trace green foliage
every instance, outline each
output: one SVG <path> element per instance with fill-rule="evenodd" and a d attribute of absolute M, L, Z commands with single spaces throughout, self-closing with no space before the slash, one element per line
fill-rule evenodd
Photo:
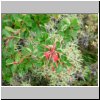
<path fill-rule="evenodd" d="M 78 71 L 82 71 L 82 65 L 83 59 L 87 60 L 87 58 L 82 55 L 77 42 L 78 40 L 78 35 L 80 28 L 80 20 L 75 14 L 71 15 L 63 14 L 2 14 L 2 79 L 6 82 L 8 82 L 11 86 L 16 77 L 14 76 L 17 76 L 22 79 L 23 79 L 26 74 L 29 73 L 29 69 L 34 74 L 41 76 L 38 80 L 42 78 L 42 76 L 46 77 L 42 79 L 47 80 L 49 81 L 48 85 L 69 85 L 69 83 L 68 83 L 72 77 L 72 75 L 76 73 Z M 37 79 L 32 79 L 32 83 L 29 83 L 34 85 L 36 84 L 40 85 L 39 84 L 36 80 Z M 26 82 L 22 82 L 22 84 L 29 84 Z M 84 74 L 85 76 L 84 75 L 85 78 L 89 76 Z M 35 75 L 34 78 L 38 78 Z M 74 78 L 73 81 L 75 80 Z"/>
<path fill-rule="evenodd" d="M 68 42 L 77 37 L 77 33 L 80 28 L 79 23 L 76 17 L 71 17 L 73 18 L 64 18 L 60 21 L 62 22 L 58 24 L 59 26 L 59 33 L 66 39 L 64 40 Z"/>

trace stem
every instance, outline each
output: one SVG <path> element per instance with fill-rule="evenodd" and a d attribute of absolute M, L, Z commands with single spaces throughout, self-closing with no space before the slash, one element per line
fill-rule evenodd
<path fill-rule="evenodd" d="M 3 40 L 9 40 L 15 38 L 19 38 L 20 39 L 22 37 L 14 36 L 9 36 L 11 37 L 7 37 L 7 38 Z"/>
<path fill-rule="evenodd" d="M 21 63 L 25 60 L 23 59 L 30 58 L 28 57 L 32 54 L 30 54 L 26 56 L 21 59 L 20 61 L 16 62 L 16 64 L 20 64 Z M 15 63 L 13 62 L 11 63 L 6 64 L 6 65 L 10 65 Z"/>

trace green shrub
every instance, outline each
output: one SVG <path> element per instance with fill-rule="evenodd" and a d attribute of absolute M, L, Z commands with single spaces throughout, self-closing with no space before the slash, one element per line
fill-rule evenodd
<path fill-rule="evenodd" d="M 75 76 L 73 75 L 78 72 L 76 71 L 82 72 L 82 63 L 83 61 L 81 52 L 79 49 L 78 43 L 78 39 L 77 39 L 80 27 L 80 21 L 75 14 L 71 15 L 63 14 L 2 14 L 2 79 L 6 82 L 10 83 L 10 85 L 14 85 L 13 83 L 16 76 L 16 75 L 21 78 L 23 79 L 25 75 L 29 72 L 30 69 L 33 74 L 39 75 L 39 80 L 43 77 L 47 79 L 48 81 L 48 85 L 70 85 L 69 81 L 73 81 L 75 80 Z M 40 80 L 38 83 L 34 81 L 31 85 L 39 85 Z M 29 83 L 23 81 L 21 84 L 24 85 L 29 85 Z"/>

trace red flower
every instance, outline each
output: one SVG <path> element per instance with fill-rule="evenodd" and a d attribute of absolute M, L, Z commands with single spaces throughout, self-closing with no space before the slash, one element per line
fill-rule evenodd
<path fill-rule="evenodd" d="M 44 55 L 46 58 L 47 60 L 48 58 L 49 60 L 50 54 L 49 50 L 48 52 L 45 52 Z"/>
<path fill-rule="evenodd" d="M 54 53 L 52 57 L 53 61 L 56 62 L 60 59 L 59 58 L 58 55 Z"/>
<path fill-rule="evenodd" d="M 51 47 L 46 46 L 47 49 L 48 47 L 49 51 L 45 52 L 44 55 L 46 58 L 47 59 L 52 58 L 54 62 L 57 62 L 59 59 L 58 55 L 55 50 L 56 48 L 56 44 L 55 44 Z"/>
<path fill-rule="evenodd" d="M 51 53 L 54 53 L 56 48 L 56 47 L 55 43 L 51 49 Z"/>

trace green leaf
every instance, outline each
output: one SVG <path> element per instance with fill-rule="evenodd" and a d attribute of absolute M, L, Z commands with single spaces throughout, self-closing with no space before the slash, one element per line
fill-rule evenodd
<path fill-rule="evenodd" d="M 70 24 L 70 20 L 67 18 L 63 18 L 59 24 L 58 25 L 59 30 L 63 32 L 64 31 L 68 28 Z"/>
<path fill-rule="evenodd" d="M 48 33 L 42 33 L 43 36 L 42 37 L 46 40 L 48 37 Z"/>
<path fill-rule="evenodd" d="M 68 67 L 71 67 L 71 63 L 70 62 L 65 55 L 61 55 L 61 61 L 66 64 L 67 64 Z"/>
<path fill-rule="evenodd" d="M 30 48 L 25 48 L 31 53 L 32 52 Z"/>
<path fill-rule="evenodd" d="M 12 65 L 11 68 L 12 74 L 15 73 L 16 69 L 17 69 L 17 65 Z"/>
<path fill-rule="evenodd" d="M 65 37 L 64 38 L 66 42 L 70 42 L 72 39 L 72 35 L 74 34 L 71 34 L 71 30 L 69 29 L 68 28 L 65 32 Z"/>
<path fill-rule="evenodd" d="M 61 61 L 65 62 L 67 59 L 66 55 L 61 55 Z"/>
<path fill-rule="evenodd" d="M 14 29 L 8 26 L 5 26 L 5 29 L 10 32 L 14 32 Z"/>
<path fill-rule="evenodd" d="M 78 31 L 80 28 L 78 21 L 78 19 L 77 18 L 73 18 L 71 21 L 71 23 L 70 28 L 71 28 L 76 31 Z"/>
<path fill-rule="evenodd" d="M 23 47 L 22 49 L 22 53 L 25 57 L 25 55 L 29 55 L 30 54 L 30 50 L 29 50 L 25 47 Z"/>
<path fill-rule="evenodd" d="M 10 83 L 12 81 L 12 77 L 8 75 L 3 79 L 7 82 Z"/>
<path fill-rule="evenodd" d="M 23 77 L 25 73 L 24 71 L 20 71 L 19 74 L 20 77 Z"/>
<path fill-rule="evenodd" d="M 62 31 L 64 32 L 60 31 L 57 33 L 64 37 L 65 35 L 64 31 Z"/>
<path fill-rule="evenodd" d="M 35 50 L 32 48 L 34 48 L 32 44 L 33 43 L 29 43 L 29 47 L 31 51 Z"/>
<path fill-rule="evenodd" d="M 78 35 L 77 30 L 74 30 L 70 32 L 71 36 L 73 39 L 77 38 Z"/>
<path fill-rule="evenodd" d="M 32 27 L 32 21 L 30 15 L 26 15 L 24 18 L 24 22 L 27 26 Z"/>
<path fill-rule="evenodd" d="M 19 28 L 20 28 L 21 24 L 21 22 L 17 20 L 15 20 L 15 26 Z"/>
<path fill-rule="evenodd" d="M 5 61 L 4 57 L 2 57 L 2 68 L 5 69 L 6 67 L 6 59 Z"/>
<path fill-rule="evenodd" d="M 70 67 L 72 66 L 72 65 L 69 60 L 65 60 L 67 61 L 65 62 L 69 68 Z"/>
<path fill-rule="evenodd" d="M 78 25 L 78 19 L 76 18 L 72 18 L 71 21 L 71 26 L 75 26 Z"/>
<path fill-rule="evenodd" d="M 2 35 L 5 37 L 7 37 L 11 36 L 9 32 L 7 30 L 3 29 L 2 31 Z"/>
<path fill-rule="evenodd" d="M 39 17 L 41 24 L 43 24 L 43 25 L 49 21 L 49 16 L 44 14 L 42 15 L 41 15 L 40 19 Z"/>
<path fill-rule="evenodd" d="M 44 41 L 48 38 L 48 34 L 46 33 L 41 33 L 38 38 L 40 39 L 37 39 L 41 42 L 46 42 Z"/>
<path fill-rule="evenodd" d="M 32 63 L 27 63 L 26 66 L 27 68 L 31 68 L 32 67 Z"/>
<path fill-rule="evenodd" d="M 12 64 L 13 60 L 11 59 L 7 59 L 6 61 L 6 65 L 8 65 Z"/>
<path fill-rule="evenodd" d="M 37 47 L 38 51 L 38 53 L 44 51 L 44 47 L 42 45 L 38 45 Z"/>
<path fill-rule="evenodd" d="M 61 53 L 63 52 L 63 49 L 59 48 L 57 48 L 57 51 Z"/>
<path fill-rule="evenodd" d="M 20 56 L 20 54 L 16 54 L 15 56 L 15 60 L 16 62 L 20 61 L 21 54 Z"/>
<path fill-rule="evenodd" d="M 60 42 L 56 42 L 56 47 L 59 48 L 60 48 Z"/>
<path fill-rule="evenodd" d="M 47 38 L 45 42 L 48 46 L 49 45 L 53 43 L 52 42 L 50 38 Z"/>
<path fill-rule="evenodd" d="M 14 50 L 14 41 L 12 40 L 10 40 L 8 46 L 11 50 Z"/>
<path fill-rule="evenodd" d="M 42 58 L 44 54 L 43 52 L 38 52 L 37 55 L 39 58 Z"/>
<path fill-rule="evenodd" d="M 24 66 L 24 71 L 27 73 L 30 68 L 32 68 L 32 64 L 33 63 L 29 62 Z"/>
<path fill-rule="evenodd" d="M 54 69 L 55 68 L 57 67 L 55 62 L 53 62 Z"/>
<path fill-rule="evenodd" d="M 12 75 L 11 68 L 10 67 L 6 67 L 6 69 L 3 69 L 2 76 L 3 80 L 9 83 L 9 85 L 12 80 Z"/>
<path fill-rule="evenodd" d="M 62 70 L 63 69 L 61 65 L 58 65 L 57 69 L 56 70 L 57 73 L 60 73 Z"/>
<path fill-rule="evenodd" d="M 34 25 L 32 27 L 32 31 L 36 32 L 37 38 L 38 38 L 41 33 L 41 30 L 40 29 L 36 24 L 35 22 Z"/>
<path fill-rule="evenodd" d="M 39 61 L 34 63 L 35 67 L 41 67 L 45 64 L 44 63 Z"/>

